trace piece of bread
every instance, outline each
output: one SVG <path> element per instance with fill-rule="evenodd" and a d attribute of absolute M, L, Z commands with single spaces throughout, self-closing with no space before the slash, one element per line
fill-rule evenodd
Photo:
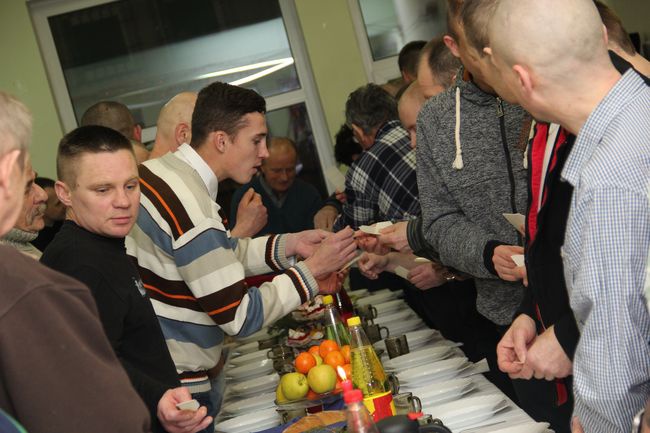
<path fill-rule="evenodd" d="M 345 411 L 325 411 L 308 415 L 298 421 L 283 431 L 283 433 L 302 433 L 318 427 L 323 427 L 343 421 L 346 419 L 346 415 Z"/>

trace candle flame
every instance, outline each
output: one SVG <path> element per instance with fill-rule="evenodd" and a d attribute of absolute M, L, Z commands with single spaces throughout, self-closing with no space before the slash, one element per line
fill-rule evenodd
<path fill-rule="evenodd" d="M 341 366 L 337 366 L 337 372 L 341 380 L 346 380 L 348 379 L 346 375 L 345 371 Z"/>

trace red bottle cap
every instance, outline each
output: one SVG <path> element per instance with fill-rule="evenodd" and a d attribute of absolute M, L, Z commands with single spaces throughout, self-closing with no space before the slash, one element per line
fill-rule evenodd
<path fill-rule="evenodd" d="M 357 389 L 353 389 L 344 393 L 344 401 L 347 405 L 348 404 L 355 402 L 361 402 L 363 399 L 363 395 L 361 390 Z"/>
<path fill-rule="evenodd" d="M 416 420 L 425 415 L 421 412 L 413 413 L 415 412 L 411 412 L 407 414 L 407 416 L 411 421 Z"/>

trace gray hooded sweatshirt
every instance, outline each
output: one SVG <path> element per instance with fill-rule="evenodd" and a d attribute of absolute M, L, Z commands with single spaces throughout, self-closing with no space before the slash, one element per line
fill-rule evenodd
<path fill-rule="evenodd" d="M 501 244 L 521 245 L 521 240 L 515 228 L 503 217 L 503 213 L 525 213 L 527 200 L 526 173 L 524 152 L 518 148 L 525 112 L 521 107 L 508 104 L 482 91 L 470 81 L 463 81 L 461 68 L 455 84 L 446 91 L 429 100 L 419 114 L 417 124 L 417 178 L 422 210 L 422 234 L 442 263 L 473 276 L 477 284 L 477 311 L 499 326 L 509 324 L 523 296 L 523 284 L 503 281 L 497 277 L 491 259 L 495 247 Z"/>

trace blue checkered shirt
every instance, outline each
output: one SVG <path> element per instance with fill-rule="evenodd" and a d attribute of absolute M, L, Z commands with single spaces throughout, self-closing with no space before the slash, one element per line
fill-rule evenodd
<path fill-rule="evenodd" d="M 572 308 L 581 331 L 581 338 L 575 354 L 573 370 L 574 376 L 575 412 L 587 433 L 629 433 L 635 413 L 643 406 L 650 393 L 650 317 L 644 295 L 645 266 L 650 246 L 650 202 L 647 191 L 650 180 L 650 89 L 634 71 L 630 70 L 616 84 L 590 115 L 578 135 L 575 145 L 563 171 L 563 177 L 575 187 L 564 245 L 562 250 L 566 280 Z"/>
<path fill-rule="evenodd" d="M 360 226 L 386 220 L 395 221 L 414 218 L 420 215 L 420 206 L 418 198 L 415 151 L 410 147 L 409 133 L 400 125 L 399 121 L 389 121 L 378 130 L 374 145 L 353 164 L 346 175 L 346 191 L 347 201 L 343 206 L 342 213 L 336 221 L 333 230 L 337 231 L 349 224 L 354 230 Z"/>

